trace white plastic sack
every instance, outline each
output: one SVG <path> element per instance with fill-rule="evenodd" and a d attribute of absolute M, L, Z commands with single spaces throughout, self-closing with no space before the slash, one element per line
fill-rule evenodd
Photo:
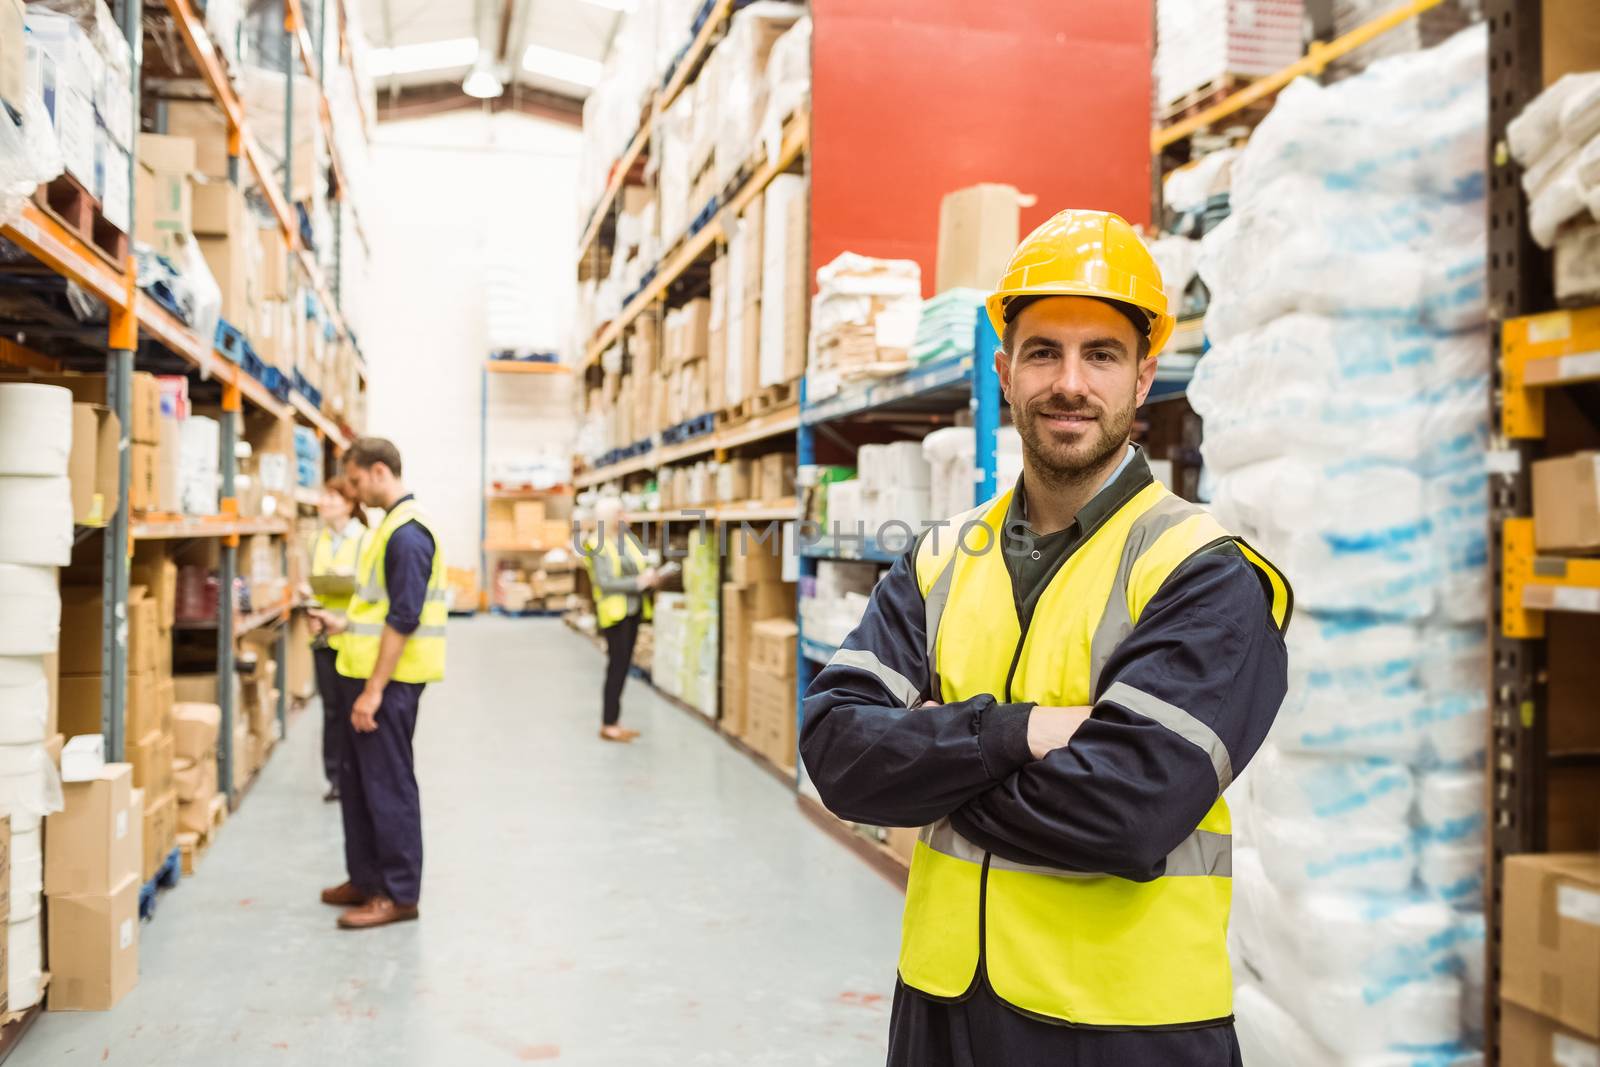
<path fill-rule="evenodd" d="M 10 815 L 13 834 L 30 832 L 39 826 L 43 816 L 62 809 L 63 797 L 59 772 L 41 743 L 21 745 L 0 745 L 0 814 Z"/>
<path fill-rule="evenodd" d="M 22 1011 L 38 1003 L 42 973 L 41 917 L 36 913 L 32 917 L 9 923 L 7 953 L 7 989 L 8 993 L 7 1008 L 11 1011 Z"/>
<path fill-rule="evenodd" d="M 1317 819 L 1283 817 L 1257 806 L 1255 824 L 1262 863 L 1269 879 L 1286 893 L 1323 892 L 1356 892 L 1398 895 L 1410 890 L 1416 867 L 1415 847 L 1409 827 L 1340 825 L 1334 828 Z"/>
<path fill-rule="evenodd" d="M 1573 145 L 1585 145 L 1600 134 L 1600 78 L 1584 82 L 1563 102 L 1560 115 L 1561 137 L 1563 142 Z"/>
<path fill-rule="evenodd" d="M 0 745 L 42 744 L 45 739 L 49 709 L 49 685 L 42 659 L 35 656 L 0 656 Z"/>
<path fill-rule="evenodd" d="M 60 599 L 56 570 L 52 567 L 0 563 L 0 657 L 25 656 L 41 656 L 56 651 L 59 643 Z M 0 680 L 5 672 L 0 668 Z"/>
<path fill-rule="evenodd" d="M 0 382 L 0 475 L 50 477 L 66 476 L 72 443 L 72 395 L 68 389 L 57 386 L 25 382 Z"/>
<path fill-rule="evenodd" d="M 38 566 L 64 566 L 70 563 L 73 540 L 73 513 L 70 485 L 68 478 L 16 477 L 0 476 L 0 516 L 5 516 L 8 521 L 0 521 L 0 562 Z M 21 517 L 22 521 L 11 520 L 12 516 Z"/>
<path fill-rule="evenodd" d="M 1564 75 L 1538 95 L 1507 127 L 1507 143 L 1513 157 L 1525 167 L 1540 159 L 1557 146 L 1561 136 L 1562 111 L 1568 101 L 1600 84 L 1600 71 Z"/>
<path fill-rule="evenodd" d="M 1269 740 L 1251 763 L 1253 805 L 1280 817 L 1318 820 L 1330 833 L 1345 825 L 1382 825 L 1398 829 L 1407 825 L 1415 791 L 1412 773 L 1405 765 L 1370 757 L 1326 757 L 1296 752 L 1286 752 Z"/>

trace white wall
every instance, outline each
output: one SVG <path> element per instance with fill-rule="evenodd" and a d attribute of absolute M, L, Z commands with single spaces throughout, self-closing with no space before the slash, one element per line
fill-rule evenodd
<path fill-rule="evenodd" d="M 374 246 L 361 342 L 370 366 L 368 433 L 393 439 L 402 452 L 405 478 L 440 530 L 450 566 L 479 568 L 481 366 L 491 345 L 487 288 L 490 275 L 511 272 L 527 302 L 525 344 L 560 352 L 570 331 L 575 292 L 577 130 L 512 113 L 493 116 L 467 111 L 377 127 L 373 148 L 375 205 L 364 205 L 363 222 Z M 571 438 L 570 416 L 550 419 L 549 412 L 570 413 L 568 376 L 500 377 L 489 382 L 493 408 L 491 459 L 507 448 Z M 539 398 L 538 404 L 508 404 L 511 397 Z"/>

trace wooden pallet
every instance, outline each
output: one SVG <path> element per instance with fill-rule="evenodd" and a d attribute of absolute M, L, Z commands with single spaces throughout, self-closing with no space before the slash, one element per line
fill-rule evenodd
<path fill-rule="evenodd" d="M 36 189 L 33 199 L 38 206 L 79 237 L 118 270 L 123 269 L 129 253 L 129 235 L 105 219 L 99 201 L 79 181 L 68 174 L 64 174 Z"/>
<path fill-rule="evenodd" d="M 1205 83 L 1158 109 L 1160 124 L 1167 125 L 1183 120 L 1219 103 L 1230 95 L 1244 88 L 1257 79 L 1251 76 L 1224 74 Z"/>
<path fill-rule="evenodd" d="M 185 831 L 177 833 L 176 838 L 181 858 L 183 876 L 193 876 L 201 860 L 214 842 L 220 829 L 227 819 L 228 807 L 226 795 L 219 792 L 209 801 L 207 829 L 201 833 Z"/>
<path fill-rule="evenodd" d="M 719 429 L 736 426 L 772 411 L 794 405 L 798 400 L 799 384 L 797 379 L 764 388 L 738 403 L 719 410 L 716 414 L 716 424 Z"/>

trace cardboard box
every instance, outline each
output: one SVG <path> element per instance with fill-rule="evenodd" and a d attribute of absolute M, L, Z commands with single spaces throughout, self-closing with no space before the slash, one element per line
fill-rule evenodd
<path fill-rule="evenodd" d="M 243 192 L 233 183 L 225 181 L 197 182 L 193 190 L 192 213 L 192 231 L 196 237 L 212 237 L 223 238 L 243 235 L 249 215 Z"/>
<path fill-rule="evenodd" d="M 218 703 L 219 697 L 217 682 L 219 677 L 215 673 L 183 674 L 172 677 L 175 703 L 192 703 L 214 705 Z"/>
<path fill-rule="evenodd" d="M 214 760 L 202 766 L 203 778 L 193 800 L 184 800 L 180 792 L 178 805 L 177 828 L 179 833 L 208 833 L 210 829 L 210 803 L 218 793 L 217 767 Z"/>
<path fill-rule="evenodd" d="M 208 754 L 200 760 L 176 758 L 174 762 L 173 778 L 175 795 L 180 805 L 198 805 L 202 808 L 219 790 L 218 764 L 214 754 Z M 199 813 L 199 826 L 192 826 L 182 817 L 181 810 L 176 824 L 180 831 L 203 832 L 208 824 L 203 810 Z"/>
<path fill-rule="evenodd" d="M 0 0 L 0 97 L 21 112 L 27 84 L 26 69 L 25 15 L 22 0 Z"/>
<path fill-rule="evenodd" d="M 130 470 L 129 509 L 137 513 L 157 512 L 160 499 L 157 446 L 133 443 L 130 447 Z"/>
<path fill-rule="evenodd" d="M 129 746 L 129 760 L 133 768 L 133 779 L 135 786 L 144 790 L 147 796 L 161 796 L 173 790 L 174 739 L 172 735 L 151 731 Z"/>
<path fill-rule="evenodd" d="M 120 475 L 118 456 L 120 440 L 120 424 L 115 412 L 97 404 L 73 403 L 72 443 L 68 467 L 75 523 L 99 526 L 107 522 L 118 507 Z"/>
<path fill-rule="evenodd" d="M 754 499 L 765 501 L 774 501 L 795 495 L 796 455 L 789 452 L 777 452 L 761 456 L 758 462 L 758 473 L 753 477 L 752 492 Z"/>
<path fill-rule="evenodd" d="M 1570 455 L 1537 461 L 1532 465 L 1535 539 L 1536 547 L 1542 551 L 1600 551 L 1600 452 L 1586 451 Z"/>
<path fill-rule="evenodd" d="M 170 725 L 170 701 L 163 706 L 162 699 L 163 693 L 170 693 L 170 689 L 162 685 L 157 671 L 152 670 L 138 673 L 131 673 L 128 677 L 126 693 L 126 738 L 141 738 L 154 731 L 165 732 Z"/>
<path fill-rule="evenodd" d="M 104 732 L 101 711 L 102 674 L 59 675 L 59 705 L 56 729 L 67 737 Z"/>
<path fill-rule="evenodd" d="M 1508 1067 L 1572 1067 L 1600 1063 L 1600 1043 L 1562 1026 L 1553 1020 L 1503 999 L 1500 1005 L 1500 1062 Z"/>
<path fill-rule="evenodd" d="M 181 258 L 185 243 L 193 230 L 192 213 L 192 174 L 195 169 L 195 142 L 189 138 L 141 132 L 137 139 L 139 165 L 136 169 L 135 238 L 152 246 L 156 252 L 176 261 Z"/>
<path fill-rule="evenodd" d="M 1505 901 L 1501 991 L 1503 999 L 1543 1014 L 1591 1039 L 1600 1038 L 1600 852 L 1515 855 L 1506 859 L 1504 882 Z"/>
<path fill-rule="evenodd" d="M 130 567 L 129 578 L 130 584 L 144 586 L 156 609 L 156 622 L 159 633 L 165 635 L 171 631 L 175 622 L 177 565 L 168 554 L 163 542 L 138 542 Z"/>
<path fill-rule="evenodd" d="M 206 261 L 222 293 L 222 318 L 242 331 L 255 318 L 257 303 L 254 278 L 256 269 L 251 257 L 253 250 L 245 232 L 227 237 L 201 237 L 197 239 Z"/>
<path fill-rule="evenodd" d="M 133 768 L 127 763 L 107 763 L 98 778 L 82 782 L 63 782 L 64 811 L 48 814 L 45 825 L 44 891 L 48 895 L 93 895 L 111 892 L 126 877 L 137 878 L 142 862 L 142 811 L 133 811 Z"/>
<path fill-rule="evenodd" d="M 159 624 L 161 608 L 143 585 L 130 586 L 126 608 L 127 616 L 128 670 L 133 673 L 154 672 L 158 666 L 158 646 L 164 639 Z"/>
<path fill-rule="evenodd" d="M 886 828 L 884 843 L 895 856 L 909 866 L 913 857 L 915 846 L 919 836 L 919 830 L 915 828 L 896 828 Z"/>
<path fill-rule="evenodd" d="M 51 895 L 48 929 L 48 950 L 52 977 L 48 993 L 48 1010 L 78 1010 L 101 1011 L 110 1009 L 138 983 L 139 879 L 137 871 L 128 874 L 105 894 Z"/>
<path fill-rule="evenodd" d="M 234 724 L 230 768 L 232 788 L 235 794 L 239 793 L 246 785 L 254 768 L 252 760 L 253 747 L 248 722 L 239 717 Z"/>
<path fill-rule="evenodd" d="M 946 194 L 941 200 L 936 267 L 936 294 L 958 287 L 990 290 L 997 283 L 1019 241 L 1021 194 L 1014 186 L 995 183 L 982 183 Z"/>
<path fill-rule="evenodd" d="M 147 372 L 135 372 L 130 378 L 130 438 L 135 442 L 153 445 L 159 442 L 161 410 L 161 387 L 155 375 Z"/>
<path fill-rule="evenodd" d="M 794 677 L 796 672 L 796 650 L 798 629 L 796 623 L 787 619 L 768 619 L 751 623 L 748 645 L 748 661 L 752 669 L 758 669 L 777 676 Z"/>
<path fill-rule="evenodd" d="M 216 704 L 204 703 L 181 702 L 174 705 L 173 712 L 175 743 L 174 753 L 176 758 L 202 762 L 215 757 L 221 729 L 221 710 Z"/>
<path fill-rule="evenodd" d="M 175 846 L 177 806 L 175 794 L 170 790 L 151 801 L 148 793 L 144 809 L 144 821 L 142 838 L 143 852 L 143 863 L 140 879 L 141 883 L 150 881 Z"/>
<path fill-rule="evenodd" d="M 513 520 L 513 537 L 518 543 L 525 544 L 537 543 L 541 534 L 541 525 L 545 520 L 545 509 L 542 501 L 517 501 L 512 504 Z"/>
<path fill-rule="evenodd" d="M 795 677 L 775 675 L 752 667 L 748 674 L 748 706 L 749 730 L 748 743 L 771 762 L 782 768 L 794 768 L 797 755 Z"/>
<path fill-rule="evenodd" d="M 182 494 L 183 464 L 181 423 L 177 418 L 163 415 L 159 434 L 160 442 L 157 448 L 157 510 L 166 513 L 177 513 L 183 510 Z"/>
<path fill-rule="evenodd" d="M 99 674 L 101 670 L 101 640 L 104 623 L 104 602 L 100 585 L 90 586 L 63 586 L 61 590 L 62 605 L 60 631 L 59 666 L 62 674 Z"/>
<path fill-rule="evenodd" d="M 747 586 L 779 580 L 782 572 L 782 552 L 781 537 L 773 527 L 761 528 L 753 524 L 748 531 L 741 527 L 729 531 L 726 562 L 728 580 L 736 585 Z"/>
<path fill-rule="evenodd" d="M 174 137 L 190 139 L 194 152 L 193 173 L 215 179 L 227 180 L 229 167 L 227 122 L 223 112 L 213 102 L 169 100 L 162 102 L 166 112 L 168 134 Z"/>

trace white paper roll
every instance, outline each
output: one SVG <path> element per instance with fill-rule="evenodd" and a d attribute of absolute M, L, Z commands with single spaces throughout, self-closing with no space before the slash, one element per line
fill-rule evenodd
<path fill-rule="evenodd" d="M 44 741 L 48 717 L 49 687 L 42 659 L 38 657 L 0 656 L 0 745 L 40 744 Z"/>
<path fill-rule="evenodd" d="M 0 476 L 0 562 L 48 566 L 64 566 L 70 563 L 73 540 L 73 514 L 70 485 L 66 477 L 27 477 Z"/>
<path fill-rule="evenodd" d="M 0 745 L 0 812 L 10 816 L 13 835 L 36 829 L 45 813 L 61 810 L 62 793 L 58 770 L 50 759 L 42 744 Z"/>
<path fill-rule="evenodd" d="M 38 913 L 42 884 L 43 861 L 42 856 L 42 832 L 36 828 L 29 832 L 14 834 L 12 838 L 12 854 L 10 879 L 11 921 L 20 921 Z"/>
<path fill-rule="evenodd" d="M 59 639 L 60 600 L 56 569 L 52 567 L 0 563 L 0 656 L 38 656 L 57 651 Z"/>
<path fill-rule="evenodd" d="M 40 920 L 37 913 L 30 918 L 9 924 L 8 937 L 8 1011 L 21 1011 L 33 1006 L 39 999 L 42 957 Z"/>
<path fill-rule="evenodd" d="M 0 475 L 19 475 L 45 477 L 64 477 L 67 472 L 72 440 L 72 393 L 63 387 L 29 383 L 0 383 Z"/>

